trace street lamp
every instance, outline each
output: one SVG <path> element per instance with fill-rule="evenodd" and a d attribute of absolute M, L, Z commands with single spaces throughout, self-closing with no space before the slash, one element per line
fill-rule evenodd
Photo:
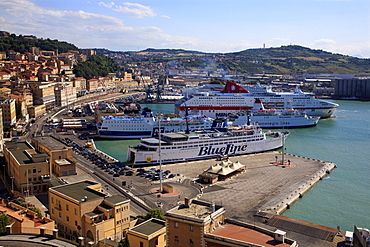
<path fill-rule="evenodd" d="M 160 179 L 160 187 L 159 191 L 161 194 L 163 190 L 162 181 L 162 168 L 161 151 L 161 132 L 160 123 L 160 119 L 162 115 L 163 114 L 159 114 L 158 119 L 158 126 L 159 130 L 158 131 L 159 147 L 159 157 L 160 173 L 159 171 Z"/>
<path fill-rule="evenodd" d="M 12 193 L 14 190 L 14 177 L 10 177 L 12 181 Z"/>

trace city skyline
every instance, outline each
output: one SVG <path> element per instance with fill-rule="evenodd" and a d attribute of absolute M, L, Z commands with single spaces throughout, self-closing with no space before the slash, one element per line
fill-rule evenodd
<path fill-rule="evenodd" d="M 119 1 L 74 1 L 13 0 L 8 2 L 0 2 L 0 20 L 1 30 L 20 35 L 33 35 L 44 38 L 56 39 L 74 44 L 80 48 L 105 48 L 116 51 L 133 51 L 144 50 L 148 48 L 165 49 L 181 49 L 217 53 L 235 52 L 252 48 L 273 47 L 279 47 L 283 45 L 299 45 L 315 49 L 320 49 L 330 52 L 359 57 L 370 58 L 370 18 L 368 14 L 370 9 L 370 2 L 366 0 L 284 0 L 280 1 L 266 0 L 258 1 L 250 0 L 244 1 L 238 0 L 228 1 L 220 0 L 188 1 L 180 0 L 176 1 L 162 0 L 155 1 L 145 0 L 127 2 Z"/>

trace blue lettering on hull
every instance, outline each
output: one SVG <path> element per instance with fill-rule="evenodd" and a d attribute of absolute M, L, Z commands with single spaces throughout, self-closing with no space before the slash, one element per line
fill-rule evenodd
<path fill-rule="evenodd" d="M 200 149 L 198 155 L 199 156 L 205 156 L 221 154 L 224 155 L 234 155 L 239 152 L 246 152 L 247 150 L 247 144 L 237 145 L 231 144 L 227 144 L 227 146 L 225 147 L 213 147 L 212 145 L 210 146 L 200 147 Z"/>

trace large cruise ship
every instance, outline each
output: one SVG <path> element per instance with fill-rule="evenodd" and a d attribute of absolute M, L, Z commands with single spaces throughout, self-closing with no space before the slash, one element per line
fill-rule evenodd
<path fill-rule="evenodd" d="M 175 103 L 175 113 L 183 115 L 187 107 L 189 114 L 198 114 L 213 118 L 226 117 L 231 113 L 236 113 L 240 111 L 251 110 L 256 98 L 260 99 L 263 103 L 265 108 L 283 109 L 287 108 L 289 103 L 296 110 L 304 111 L 309 116 L 317 116 L 323 118 L 327 118 L 331 116 L 339 105 L 331 102 L 317 99 L 313 93 L 302 92 L 298 87 L 292 92 L 274 92 L 268 87 L 255 86 L 250 88 L 249 90 L 232 81 L 227 81 L 223 91 L 209 91 L 203 92 L 200 90 L 190 96 L 190 98 L 185 98 Z"/>
<path fill-rule="evenodd" d="M 223 155 L 232 156 L 253 153 L 263 152 L 277 149 L 283 146 L 284 141 L 289 134 L 287 131 L 272 132 L 264 133 L 260 127 L 255 125 L 237 126 L 223 131 L 204 132 L 188 134 L 176 133 L 165 133 L 160 135 L 160 138 L 147 138 L 141 139 L 141 143 L 134 147 L 129 147 L 128 152 L 128 161 L 135 165 L 156 164 L 160 162 L 165 163 L 170 163 L 204 159 L 216 157 Z"/>
<path fill-rule="evenodd" d="M 249 122 L 252 123 L 258 123 L 259 126 L 263 128 L 294 128 L 309 127 L 316 126 L 320 118 L 315 116 L 308 116 L 302 111 L 295 110 L 291 107 L 284 109 L 265 109 L 260 99 L 256 99 L 254 105 L 253 109 L 249 111 L 243 111 L 228 116 L 233 125 L 243 125 Z"/>
<path fill-rule="evenodd" d="M 155 118 L 152 112 L 145 108 L 140 116 L 130 116 L 114 117 L 112 116 L 102 117 L 100 123 L 97 124 L 97 129 L 98 133 L 101 138 L 116 139 L 136 139 L 155 136 L 158 135 L 158 129 L 161 128 L 161 133 L 180 132 L 190 131 L 211 129 L 214 122 L 213 119 L 197 115 L 190 115 L 185 118 L 177 118 L 161 117 L 159 120 Z"/>

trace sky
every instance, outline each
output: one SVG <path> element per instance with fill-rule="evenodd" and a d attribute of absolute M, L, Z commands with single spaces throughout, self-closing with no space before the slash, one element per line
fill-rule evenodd
<path fill-rule="evenodd" d="M 298 45 L 340 54 L 366 58 L 370 58 L 370 0 L 143 0 L 121 1 L 65 0 L 0 0 L 0 30 L 21 35 L 33 35 L 44 38 L 56 39 L 74 44 L 80 48 L 104 48 L 116 51 L 137 51 L 149 48 L 164 49 L 180 49 L 216 53 L 224 53 L 240 51 L 253 48 L 272 47 L 279 47 L 283 45 Z"/>

